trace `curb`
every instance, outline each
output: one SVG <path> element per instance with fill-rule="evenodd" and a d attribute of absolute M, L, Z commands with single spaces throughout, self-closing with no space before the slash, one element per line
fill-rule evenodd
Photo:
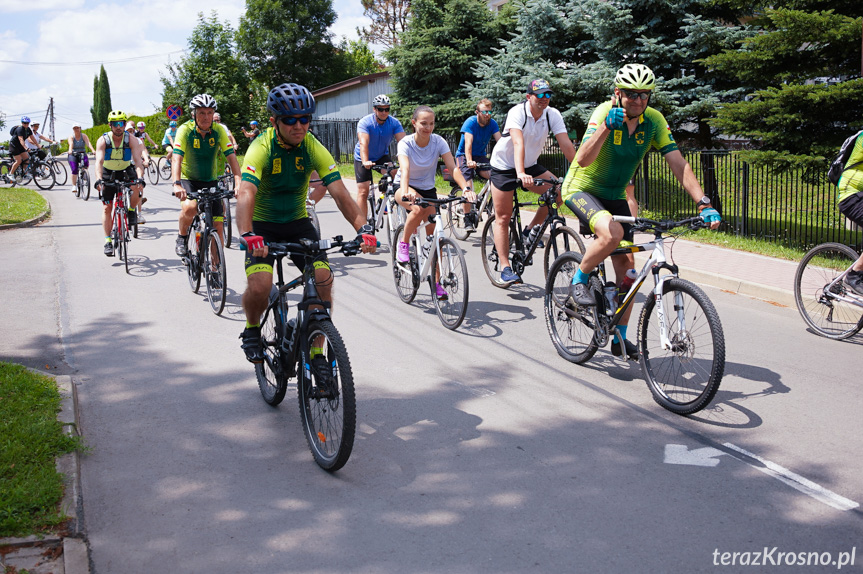
<path fill-rule="evenodd" d="M 795 297 L 792 291 L 755 283 L 743 280 L 733 279 L 709 272 L 679 266 L 681 277 L 697 284 L 713 287 L 724 291 L 764 301 L 771 304 L 792 308 L 796 307 Z"/>
<path fill-rule="evenodd" d="M 80 457 L 78 451 L 59 457 L 56 462 L 57 471 L 64 475 L 64 494 L 60 504 L 60 510 L 69 517 L 67 536 L 52 536 L 48 537 L 30 536 L 23 538 L 0 538 L 0 545 L 5 551 L 0 557 L 0 565 L 7 566 L 23 561 L 29 564 L 45 565 L 45 558 L 58 566 L 62 565 L 64 574 L 91 574 L 89 549 L 84 529 L 82 492 L 80 478 Z M 63 432 L 69 435 L 80 436 L 78 423 L 77 390 L 69 375 L 55 375 L 36 369 L 30 371 L 55 379 L 61 395 L 61 410 L 57 417 L 62 424 Z"/>
<path fill-rule="evenodd" d="M 21 222 L 0 225 L 0 231 L 10 229 L 29 227 L 37 225 L 49 217 L 52 211 L 49 199 L 39 191 L 33 190 L 46 200 L 47 209 L 37 216 L 29 220 Z M 48 373 L 40 373 L 50 376 Z"/>

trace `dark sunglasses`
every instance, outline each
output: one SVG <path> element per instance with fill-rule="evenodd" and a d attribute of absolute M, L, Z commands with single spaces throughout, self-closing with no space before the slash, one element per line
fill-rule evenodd
<path fill-rule="evenodd" d="M 535 94 L 537 98 L 541 98 L 540 99 L 544 98 L 551 99 L 552 95 L 552 94 L 548 92 L 544 92 L 546 93 Z"/>
<path fill-rule="evenodd" d="M 305 115 L 298 117 L 289 116 L 291 117 L 282 116 L 278 118 L 278 121 L 284 125 L 292 126 L 299 122 L 303 125 L 307 125 L 311 121 L 312 115 Z"/>
<path fill-rule="evenodd" d="M 384 112 L 388 112 L 390 111 L 390 107 L 377 107 L 376 110 L 379 111 Z"/>
<path fill-rule="evenodd" d="M 485 110 L 477 110 L 478 115 L 479 114 L 486 115 L 491 115 L 491 111 Z"/>
<path fill-rule="evenodd" d="M 125 121 L 111 121 L 113 122 L 109 122 L 110 126 L 113 127 L 121 127 L 125 126 Z"/>
<path fill-rule="evenodd" d="M 621 90 L 628 99 L 635 100 L 647 100 L 650 96 L 652 92 L 638 92 L 622 89 Z"/>

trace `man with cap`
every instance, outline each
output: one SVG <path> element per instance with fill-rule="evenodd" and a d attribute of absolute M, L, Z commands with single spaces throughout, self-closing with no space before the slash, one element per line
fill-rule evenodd
<path fill-rule="evenodd" d="M 495 216 L 493 233 L 497 252 L 502 267 L 501 280 L 505 282 L 521 282 L 521 278 L 512 270 L 509 260 L 509 229 L 513 208 L 513 195 L 519 186 L 538 194 L 544 192 L 547 186 L 534 186 L 534 178 L 548 179 L 554 175 L 537 161 L 545 145 L 549 132 L 553 134 L 568 162 L 572 162 L 576 152 L 559 111 L 549 105 L 553 92 L 548 82 L 542 79 L 536 79 L 529 82 L 525 101 L 514 106 L 508 111 L 502 136 L 494 148 L 491 157 L 491 182 Z M 525 230 L 530 242 L 537 241 L 541 223 L 547 215 L 547 207 L 541 207 Z"/>

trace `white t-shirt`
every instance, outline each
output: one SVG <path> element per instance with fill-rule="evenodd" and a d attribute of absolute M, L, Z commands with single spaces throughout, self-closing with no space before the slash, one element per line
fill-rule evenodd
<path fill-rule="evenodd" d="M 40 148 L 41 142 L 40 137 L 42 136 L 36 130 L 32 130 L 33 132 L 33 138 L 37 141 L 38 145 L 32 143 L 29 138 L 25 139 L 25 144 L 28 150 L 35 150 Z"/>
<path fill-rule="evenodd" d="M 404 137 L 398 142 L 397 151 L 399 156 L 406 155 L 409 160 L 410 179 L 409 184 L 413 189 L 427 190 L 435 187 L 435 176 L 439 158 L 450 151 L 449 147 L 442 137 L 433 133 L 428 144 L 424 148 L 417 145 L 414 134 Z M 395 176 L 394 184 L 400 184 L 402 172 L 401 167 Z"/>
<path fill-rule="evenodd" d="M 521 130 L 523 134 L 524 146 L 524 164 L 525 168 L 535 165 L 547 139 L 549 131 L 556 135 L 567 132 L 562 116 L 558 110 L 549 106 L 543 112 L 538 121 L 534 120 L 528 109 L 530 104 L 526 101 L 511 108 L 507 115 L 503 132 L 507 133 L 513 128 Z M 514 148 L 511 137 L 502 137 L 493 148 L 490 164 L 497 169 L 504 170 L 515 169 Z"/>

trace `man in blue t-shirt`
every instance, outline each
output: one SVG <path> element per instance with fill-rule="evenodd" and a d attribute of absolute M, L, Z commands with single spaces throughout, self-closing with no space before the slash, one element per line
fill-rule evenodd
<path fill-rule="evenodd" d="M 466 119 L 460 130 L 461 138 L 456 154 L 456 161 L 457 165 L 468 184 L 468 188 L 473 192 L 473 179 L 475 175 L 475 169 L 478 163 L 489 163 L 489 159 L 486 154 L 489 141 L 493 135 L 496 142 L 502 137 L 497 122 L 491 118 L 492 102 L 488 99 L 481 99 L 477 105 L 475 114 Z M 490 174 L 489 170 L 483 170 L 478 172 L 481 177 L 488 179 Z M 471 212 L 471 203 L 465 203 L 463 208 L 466 215 Z M 469 226 L 473 222 L 469 217 L 466 222 Z"/>
<path fill-rule="evenodd" d="M 390 98 L 382 93 L 373 99 L 374 112 L 362 118 L 358 123 L 357 128 L 358 142 L 355 147 L 354 158 L 355 176 L 358 190 L 357 204 L 365 219 L 368 213 L 368 198 L 372 176 L 371 165 L 382 164 L 391 161 L 388 151 L 391 142 L 394 137 L 397 143 L 406 135 L 401 123 L 395 118 L 389 115 L 390 109 Z M 394 169 L 391 174 L 395 173 Z"/>

